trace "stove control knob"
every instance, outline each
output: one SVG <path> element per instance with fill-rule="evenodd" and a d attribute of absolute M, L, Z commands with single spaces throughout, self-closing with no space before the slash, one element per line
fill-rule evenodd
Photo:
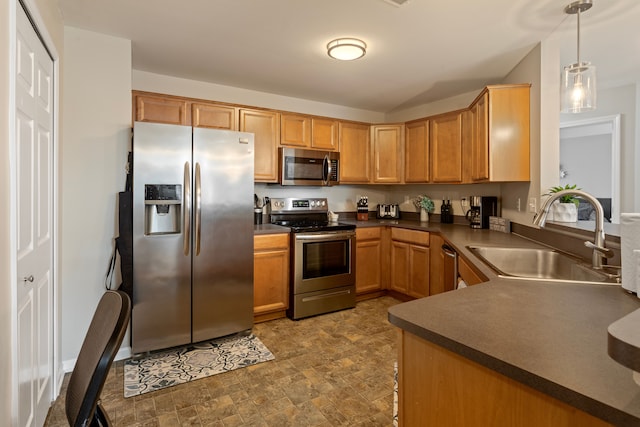
<path fill-rule="evenodd" d="M 312 207 L 316 206 L 316 202 L 315 200 L 311 200 L 310 203 L 311 207 Z"/>
<path fill-rule="evenodd" d="M 325 207 L 326 205 L 326 201 L 323 200 L 321 203 L 322 207 Z"/>

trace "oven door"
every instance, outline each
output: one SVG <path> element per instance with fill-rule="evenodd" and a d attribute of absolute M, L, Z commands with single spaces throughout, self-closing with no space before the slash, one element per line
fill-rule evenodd
<path fill-rule="evenodd" d="M 355 284 L 355 264 L 353 251 L 355 247 L 355 231 L 319 231 L 321 232 L 294 233 L 293 281 L 293 293 L 297 294 L 322 290 L 343 286 Z"/>

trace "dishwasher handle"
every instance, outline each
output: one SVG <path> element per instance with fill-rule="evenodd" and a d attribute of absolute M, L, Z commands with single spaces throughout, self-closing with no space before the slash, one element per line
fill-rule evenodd
<path fill-rule="evenodd" d="M 447 244 L 443 244 L 441 248 L 444 256 L 452 258 L 453 266 L 453 270 L 452 277 L 450 278 L 452 285 L 452 290 L 457 289 L 458 273 L 458 264 L 457 253 L 454 248 L 453 248 Z M 445 276 L 445 288 L 447 279 Z"/>

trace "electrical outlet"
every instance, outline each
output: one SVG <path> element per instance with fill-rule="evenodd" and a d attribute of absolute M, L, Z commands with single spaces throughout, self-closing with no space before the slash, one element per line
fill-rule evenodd
<path fill-rule="evenodd" d="M 537 211 L 537 199 L 535 198 L 530 198 L 529 201 L 529 212 L 534 213 L 538 212 Z"/>
<path fill-rule="evenodd" d="M 467 207 L 467 200 L 466 198 L 462 198 L 461 201 L 461 206 L 463 207 Z"/>
<path fill-rule="evenodd" d="M 517 212 L 519 212 L 521 211 L 521 198 L 519 198 L 518 197 L 516 206 Z"/>

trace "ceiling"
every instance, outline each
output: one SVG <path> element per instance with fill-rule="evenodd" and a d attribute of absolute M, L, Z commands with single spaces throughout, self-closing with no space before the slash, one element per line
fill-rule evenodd
<path fill-rule="evenodd" d="M 399 6 L 388 0 L 58 0 L 65 25 L 132 40 L 133 69 L 385 113 L 397 111 L 479 89 L 487 84 L 499 83 L 536 44 L 559 31 L 565 32 L 569 43 L 563 54 L 571 56 L 567 63 L 575 62 L 575 18 L 564 14 L 562 0 L 496 0 L 472 1 L 410 0 Z M 594 7 L 582 17 L 583 57 L 599 65 L 597 55 L 587 58 L 590 28 L 621 18 L 638 23 L 638 0 L 594 0 Z M 326 44 L 332 39 L 345 36 L 361 38 L 368 46 L 367 54 L 360 60 L 344 62 L 327 57 Z M 606 55 L 615 54 L 610 40 L 600 38 Z M 636 29 L 633 34 L 636 52 L 640 45 Z M 598 66 L 599 80 L 603 67 Z"/>

